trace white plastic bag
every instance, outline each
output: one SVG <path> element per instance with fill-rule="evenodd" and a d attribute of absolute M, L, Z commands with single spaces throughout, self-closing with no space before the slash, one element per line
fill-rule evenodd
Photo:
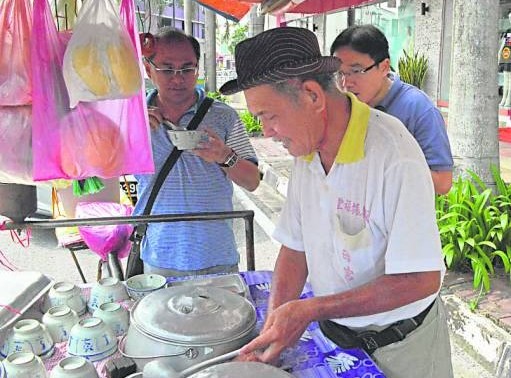
<path fill-rule="evenodd" d="M 63 72 L 70 99 L 70 106 L 74 108 L 79 101 L 94 101 L 106 99 L 115 99 L 128 98 L 137 94 L 141 87 L 142 81 L 141 68 L 133 44 L 125 27 L 121 20 L 112 0 L 87 0 L 80 10 L 72 36 L 64 55 L 63 66 Z"/>

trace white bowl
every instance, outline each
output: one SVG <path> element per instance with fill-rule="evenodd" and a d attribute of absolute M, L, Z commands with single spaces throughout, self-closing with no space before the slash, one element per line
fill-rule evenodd
<path fill-rule="evenodd" d="M 112 303 L 104 303 L 99 306 L 99 308 L 94 311 L 93 317 L 101 318 L 108 326 L 110 326 L 116 335 L 117 336 L 121 336 L 127 332 L 129 324 L 129 314 L 127 310 L 118 303 Z"/>
<path fill-rule="evenodd" d="M 131 298 L 136 300 L 140 299 L 150 293 L 165 287 L 166 283 L 166 278 L 163 276 L 155 274 L 141 274 L 131 277 L 126 281 L 126 285 L 128 293 Z"/>
<path fill-rule="evenodd" d="M 174 146 L 179 150 L 184 150 L 193 149 L 197 148 L 200 142 L 208 140 L 208 136 L 206 132 L 201 130 L 166 130 Z"/>
<path fill-rule="evenodd" d="M 59 305 L 66 305 L 76 312 L 79 316 L 84 314 L 86 310 L 86 300 L 82 297 L 80 289 L 74 284 L 66 282 L 56 282 L 51 288 L 44 300 L 42 308 L 43 312 L 47 312 L 52 307 Z"/>
<path fill-rule="evenodd" d="M 107 357 L 117 351 L 117 339 L 113 330 L 100 318 L 91 317 L 83 319 L 72 328 L 69 337 L 67 347 L 68 355 L 73 356 L 77 356 L 85 358 L 90 361 L 98 361 Z"/>
<path fill-rule="evenodd" d="M 4 344 L 0 350 L 0 354 L 2 357 L 6 357 L 12 353 L 17 352 L 30 352 L 44 359 L 50 358 L 54 351 L 54 343 L 52 338 L 45 326 L 35 319 L 24 319 L 16 322 L 8 334 Z"/>
<path fill-rule="evenodd" d="M 124 285 L 119 279 L 112 277 L 108 277 L 99 280 L 91 289 L 89 300 L 87 305 L 90 313 L 92 314 L 100 305 L 104 303 L 117 302 L 121 302 L 125 300 L 129 299 L 128 294 Z"/>
<path fill-rule="evenodd" d="M 9 355 L 3 362 L 5 372 L 8 377 L 21 378 L 46 378 L 47 376 L 45 366 L 39 357 L 30 352 L 16 352 Z"/>
<path fill-rule="evenodd" d="M 89 361 L 82 357 L 71 356 L 73 357 L 67 357 L 59 361 L 59 362 L 53 369 L 50 374 L 50 378 L 95 378 L 99 376 L 93 364 Z"/>
<path fill-rule="evenodd" d="M 48 330 L 55 343 L 63 342 L 68 340 L 70 332 L 73 326 L 79 322 L 79 317 L 76 312 L 66 305 L 59 305 L 50 308 L 43 316 L 42 321 Z"/>

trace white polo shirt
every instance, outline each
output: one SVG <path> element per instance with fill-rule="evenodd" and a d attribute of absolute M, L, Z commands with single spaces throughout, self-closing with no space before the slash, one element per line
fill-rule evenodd
<path fill-rule="evenodd" d="M 352 109 L 350 121 L 335 161 L 327 176 L 324 171 L 317 152 L 306 157 L 296 159 L 289 184 L 287 200 L 274 233 L 274 238 L 289 248 L 306 253 L 310 282 L 316 296 L 329 295 L 349 290 L 369 282 L 385 274 L 391 274 L 430 271 L 445 271 L 435 214 L 433 185 L 430 172 L 419 145 L 398 119 L 368 107 L 350 94 Z M 411 304 L 386 312 L 373 315 L 332 320 L 350 327 L 384 326 L 399 320 L 416 316 L 436 298 L 435 294 Z"/>

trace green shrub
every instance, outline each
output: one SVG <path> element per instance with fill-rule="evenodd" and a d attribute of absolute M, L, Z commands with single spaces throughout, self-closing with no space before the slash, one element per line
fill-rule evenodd
<path fill-rule="evenodd" d="M 246 110 L 240 112 L 240 118 L 244 124 L 246 129 L 249 134 L 255 134 L 262 133 L 262 127 L 261 122 L 248 111 Z"/>
<path fill-rule="evenodd" d="M 481 293 L 490 291 L 490 279 L 495 271 L 494 267 L 503 267 L 504 271 L 511 276 L 511 221 L 509 216 L 511 207 L 511 186 L 503 181 L 497 168 L 492 165 L 491 172 L 496 185 L 494 190 L 490 189 L 474 172 L 467 171 L 469 177 L 465 178 L 460 177 L 456 180 L 448 194 L 436 197 L 436 212 L 443 252 L 448 269 L 462 272 L 473 271 L 473 289 L 479 289 Z"/>
<path fill-rule="evenodd" d="M 208 92 L 207 93 L 207 97 L 209 97 L 213 99 L 224 103 L 228 103 L 228 98 L 220 93 L 219 91 L 213 91 L 215 92 L 210 91 Z"/>
<path fill-rule="evenodd" d="M 403 56 L 399 58 L 398 65 L 398 72 L 401 80 L 422 89 L 426 75 L 428 68 L 428 59 L 422 54 L 416 52 L 412 55 L 407 53 L 406 50 L 403 50 Z"/>

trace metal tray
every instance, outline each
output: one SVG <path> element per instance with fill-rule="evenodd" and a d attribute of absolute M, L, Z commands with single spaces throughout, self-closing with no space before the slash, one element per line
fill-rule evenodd
<path fill-rule="evenodd" d="M 6 331 L 48 291 L 54 283 L 54 281 L 40 272 L 28 271 L 0 271 L 0 286 L 2 289 L 0 292 L 0 345 Z"/>
<path fill-rule="evenodd" d="M 185 285 L 204 286 L 212 286 L 221 288 L 226 289 L 239 295 L 247 298 L 248 293 L 248 289 L 242 277 L 238 274 L 225 274 L 223 275 L 207 276 L 190 278 L 182 280 L 169 282 L 167 286 L 181 286 Z"/>

